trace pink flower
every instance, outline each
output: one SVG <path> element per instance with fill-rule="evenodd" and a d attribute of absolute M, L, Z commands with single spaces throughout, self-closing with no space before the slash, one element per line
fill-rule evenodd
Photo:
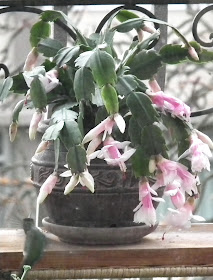
<path fill-rule="evenodd" d="M 153 103 L 163 111 L 167 111 L 171 113 L 172 116 L 175 116 L 188 121 L 190 120 L 190 116 L 191 112 L 190 107 L 183 102 L 179 99 L 172 96 L 170 96 L 166 94 L 162 91 L 161 90 L 156 80 L 151 80 L 149 84 L 152 90 L 152 93 L 148 93 Z"/>
<path fill-rule="evenodd" d="M 162 186 L 167 186 L 167 185 L 175 182 L 179 182 L 181 185 L 184 191 L 186 191 L 189 195 L 196 194 L 197 194 L 197 190 L 196 181 L 195 177 L 187 170 L 187 167 L 181 164 L 174 161 L 168 160 L 160 156 L 158 158 L 157 166 L 160 171 L 161 172 L 157 174 L 157 180 L 155 184 L 153 185 L 153 189 L 157 190 L 156 189 Z"/>
<path fill-rule="evenodd" d="M 34 47 L 29 53 L 27 56 L 24 66 L 23 71 L 29 71 L 33 70 L 38 59 L 38 53 L 36 48 Z"/>
<path fill-rule="evenodd" d="M 194 130 L 196 133 L 198 138 L 203 142 L 208 145 L 210 149 L 213 149 L 213 143 L 209 136 L 208 136 L 200 131 L 196 129 Z"/>
<path fill-rule="evenodd" d="M 185 197 L 184 192 L 182 188 L 180 183 L 178 182 L 173 182 L 172 184 L 168 184 L 165 188 L 164 193 L 165 195 L 169 195 L 173 204 L 176 208 L 179 208 L 183 206 L 185 202 Z"/>
<path fill-rule="evenodd" d="M 59 81 L 57 77 L 58 77 L 58 71 L 54 69 L 49 71 L 45 73 L 45 70 L 40 66 L 41 69 L 40 70 L 41 73 L 37 74 L 39 79 L 41 82 L 44 88 L 46 93 L 50 92 L 53 89 L 57 86 L 59 85 Z M 23 74 L 25 81 L 28 87 L 30 88 L 32 82 L 35 76 L 35 74 L 32 70 L 32 72 L 28 72 L 26 70 Z"/>
<path fill-rule="evenodd" d="M 58 179 L 57 173 L 55 172 L 53 172 L 46 180 L 42 185 L 40 189 L 39 194 L 37 198 L 37 201 L 40 205 L 43 202 L 48 195 L 49 194 L 53 191 L 52 190 L 55 186 Z"/>
<path fill-rule="evenodd" d="M 200 222 L 205 221 L 206 220 L 202 217 L 197 215 L 193 215 L 194 207 L 194 200 L 193 198 L 189 198 L 182 207 L 176 210 L 170 208 L 168 209 L 170 212 L 165 221 L 166 224 L 169 225 L 179 228 L 189 228 L 191 225 L 191 218 Z"/>
<path fill-rule="evenodd" d="M 132 148 L 129 147 L 130 142 L 126 141 L 122 142 L 116 141 L 111 137 L 107 137 L 103 144 L 104 144 L 104 146 L 100 151 L 96 151 L 95 154 L 98 158 L 101 158 L 105 160 L 109 165 L 118 166 L 119 166 L 122 172 L 126 172 L 126 166 L 125 162 L 133 155 L 136 150 Z M 121 154 L 120 150 L 121 150 L 125 151 Z"/>
<path fill-rule="evenodd" d="M 34 113 L 31 120 L 29 130 L 29 138 L 30 140 L 34 140 L 35 138 L 38 126 L 38 125 L 42 118 L 42 112 L 38 111 L 34 112 Z"/>
<path fill-rule="evenodd" d="M 111 134 L 114 126 L 116 124 L 121 132 L 122 133 L 124 133 L 125 129 L 125 122 L 123 118 L 120 114 L 117 113 L 113 115 L 108 117 L 100 123 L 95 127 L 88 132 L 85 136 L 82 142 L 84 144 L 91 141 L 92 140 L 97 137 L 102 133 L 103 133 L 103 138 L 101 139 L 105 140 L 106 136 Z"/>
<path fill-rule="evenodd" d="M 179 157 L 181 158 L 185 157 L 191 161 L 191 168 L 193 172 L 201 172 L 203 168 L 204 169 L 208 169 L 206 170 L 210 171 L 210 165 L 209 158 L 212 157 L 212 154 L 208 145 L 201 141 L 196 133 L 192 133 L 191 137 L 190 135 L 190 140 L 191 144 L 188 150 L 187 150 Z"/>
<path fill-rule="evenodd" d="M 137 223 L 144 223 L 147 225 L 151 226 L 155 225 L 156 221 L 156 211 L 153 205 L 152 200 L 160 201 L 164 201 L 162 198 L 152 197 L 151 193 L 155 195 L 157 195 L 157 194 L 150 186 L 147 180 L 145 179 L 146 180 L 141 180 L 139 183 L 139 198 L 140 202 L 138 206 L 133 210 L 135 212 L 134 217 L 134 222 Z"/>

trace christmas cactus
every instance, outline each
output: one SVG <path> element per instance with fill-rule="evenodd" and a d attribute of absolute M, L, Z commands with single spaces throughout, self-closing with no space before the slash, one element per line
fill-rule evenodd
<path fill-rule="evenodd" d="M 167 222 L 180 227 L 189 225 L 192 218 L 199 220 L 204 220 L 199 216 L 193 215 L 195 201 L 198 197 L 199 174 L 204 169 L 210 170 L 209 159 L 212 155 L 211 150 L 213 144 L 208 136 L 193 128 L 190 117 L 191 111 L 189 106 L 173 95 L 164 93 L 155 77 L 165 64 L 190 63 L 203 63 L 213 60 L 213 53 L 200 47 L 197 42 L 188 42 L 184 36 L 174 27 L 164 22 L 153 18 L 141 17 L 127 10 L 121 10 L 110 17 L 104 30 L 86 37 L 72 25 L 65 14 L 55 11 L 45 11 L 41 14 L 40 19 L 31 29 L 30 40 L 32 49 L 26 59 L 23 71 L 16 76 L 6 78 L 1 86 L 1 101 L 9 94 L 18 93 L 23 95 L 23 100 L 19 101 L 14 109 L 10 132 L 10 140 L 14 142 L 17 131 L 19 115 L 24 107 L 34 111 L 29 130 L 29 139 L 34 140 L 40 121 L 47 117 L 46 111 L 49 110 L 50 119 L 49 126 L 45 132 L 36 153 L 42 153 L 48 146 L 50 142 L 54 141 L 55 147 L 55 170 L 47 179 L 41 187 L 37 200 L 38 204 L 42 203 L 51 192 L 55 185 L 59 176 L 70 176 L 70 182 L 65 186 L 64 195 L 68 194 L 79 184 L 88 188 L 91 192 L 95 192 L 95 182 L 88 168 L 95 158 L 104 160 L 107 164 L 120 167 L 121 172 L 125 173 L 127 168 L 126 161 L 130 162 L 133 172 L 139 183 L 139 203 L 134 210 L 134 223 L 145 223 L 150 226 L 156 224 L 156 211 L 153 205 L 153 201 L 164 201 L 158 194 L 158 189 L 163 188 L 164 194 L 170 197 L 175 208 L 169 210 Z M 51 30 L 51 23 L 60 19 L 65 20 L 77 37 L 73 46 L 64 46 L 61 42 L 50 38 Z M 153 27 L 153 23 L 167 25 L 173 30 L 180 43 L 164 45 L 158 52 L 152 48 L 152 43 L 158 39 L 160 35 L 159 30 Z M 128 48 L 121 55 L 117 54 L 114 45 L 114 35 L 135 31 L 136 36 Z M 67 150 L 67 171 L 59 175 L 57 160 L 61 143 Z M 170 147 L 176 147 L 176 154 L 172 157 Z M 38 61 L 40 57 L 46 58 L 42 64 L 38 66 Z"/>

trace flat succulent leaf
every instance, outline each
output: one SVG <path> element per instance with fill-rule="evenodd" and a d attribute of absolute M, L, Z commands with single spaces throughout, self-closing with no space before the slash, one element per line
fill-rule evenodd
<path fill-rule="evenodd" d="M 138 146 L 135 152 L 131 158 L 131 161 L 133 170 L 135 177 L 139 178 L 142 176 L 148 176 L 150 175 L 149 168 L 149 162 L 150 158 L 146 153 L 142 146 Z"/>
<path fill-rule="evenodd" d="M 51 119 L 52 119 L 54 123 L 61 121 L 73 121 L 77 119 L 78 115 L 78 113 L 72 110 L 66 109 L 67 108 L 63 108 L 61 109 L 60 109 L 56 111 L 52 114 Z"/>
<path fill-rule="evenodd" d="M 77 38 L 76 38 L 79 45 L 81 44 L 86 46 L 90 46 L 89 45 L 88 41 L 91 41 L 83 35 L 77 28 L 73 27 L 76 33 Z"/>
<path fill-rule="evenodd" d="M 8 95 L 13 84 L 13 79 L 10 77 L 6 77 L 8 78 L 4 79 L 4 81 L 1 81 L 0 86 L 0 101 L 3 101 Z"/>
<path fill-rule="evenodd" d="M 42 138 L 43 141 L 46 141 L 55 140 L 59 137 L 60 133 L 60 132 L 62 129 L 64 125 L 64 121 L 58 121 L 60 122 L 55 123 L 47 128 Z"/>
<path fill-rule="evenodd" d="M 68 120 L 65 120 L 64 122 L 64 126 L 60 134 L 60 138 L 64 145 L 67 149 L 68 150 L 75 145 L 79 145 L 82 141 L 82 135 L 81 133 L 77 122 Z"/>
<path fill-rule="evenodd" d="M 149 156 L 158 155 L 160 154 L 164 157 L 168 157 L 167 154 L 167 150 L 166 143 L 161 130 L 157 125 L 153 124 L 145 127 L 144 128 L 141 135 L 141 145 L 146 152 L 147 155 Z"/>
<path fill-rule="evenodd" d="M 202 49 L 202 50 L 199 54 L 199 59 L 198 63 L 202 63 L 211 62 L 213 61 L 213 51 L 208 50 L 204 49 Z"/>
<path fill-rule="evenodd" d="M 188 149 L 190 145 L 189 138 L 191 131 L 190 127 L 181 120 L 179 118 L 173 117 L 169 114 L 163 115 L 162 116 L 162 118 L 163 122 L 168 129 L 170 133 L 171 138 L 176 141 L 178 148 L 178 156 L 179 156 Z"/>
<path fill-rule="evenodd" d="M 162 114 L 162 118 L 163 122 L 168 129 L 170 129 L 171 137 L 177 141 L 178 142 L 189 137 L 190 133 L 191 135 L 190 129 L 187 124 L 186 124 L 180 119 L 176 117 L 173 117 L 169 114 Z"/>
<path fill-rule="evenodd" d="M 81 53 L 75 61 L 75 66 L 78 67 L 82 67 L 89 66 L 89 61 L 94 52 L 92 51 L 88 51 Z"/>
<path fill-rule="evenodd" d="M 43 12 L 42 11 L 41 18 L 44 22 L 45 21 L 53 22 L 57 20 L 58 19 L 62 20 L 63 19 L 63 15 L 60 11 L 48 10 Z"/>
<path fill-rule="evenodd" d="M 184 47 L 180 45 L 174 44 L 169 44 L 171 45 L 166 45 L 162 47 L 159 53 L 161 57 L 162 61 L 163 62 L 169 64 L 177 64 L 187 60 L 188 51 L 187 48 Z"/>
<path fill-rule="evenodd" d="M 11 91 L 13 91 L 15 93 L 23 94 L 27 94 L 26 93 L 28 89 L 28 87 L 26 83 L 22 73 L 20 73 L 12 77 L 13 81 L 13 86 L 12 84 Z"/>
<path fill-rule="evenodd" d="M 80 48 L 79 46 L 76 46 L 72 47 L 67 47 L 63 48 L 60 50 L 58 52 L 55 56 L 53 60 L 58 66 L 58 67 L 62 67 L 63 65 L 68 63 L 68 65 L 71 60 L 75 60 L 79 53 Z"/>
<path fill-rule="evenodd" d="M 124 33 L 131 31 L 133 29 L 140 29 L 144 24 L 144 23 L 143 19 L 139 18 L 132 18 L 130 19 L 129 19 L 118 25 L 112 28 L 112 30 L 115 30 L 119 32 Z"/>
<path fill-rule="evenodd" d="M 158 72 L 159 69 L 162 65 L 161 57 L 156 51 L 152 50 L 146 51 L 147 50 L 142 50 L 132 59 L 130 64 L 128 65 L 130 68 L 129 72 L 137 77 L 142 80 L 150 79 L 154 75 Z"/>
<path fill-rule="evenodd" d="M 42 110 L 42 109 L 46 107 L 47 103 L 47 96 L 44 87 L 38 77 L 39 76 L 36 76 L 31 83 L 30 92 L 30 94 L 34 107 Z"/>
<path fill-rule="evenodd" d="M 107 111 L 110 115 L 118 112 L 119 108 L 118 96 L 116 90 L 112 85 L 108 84 L 107 84 L 102 87 L 101 93 L 104 103 L 105 106 Z"/>
<path fill-rule="evenodd" d="M 45 38 L 49 37 L 51 33 L 51 29 L 50 24 L 46 22 L 41 20 L 42 21 L 39 21 L 32 26 L 30 33 L 30 40 L 32 47 L 37 47 L 40 40 Z"/>
<path fill-rule="evenodd" d="M 101 91 L 99 87 L 97 86 L 95 86 L 95 91 L 93 95 L 92 93 L 92 100 L 91 100 L 93 104 L 94 104 L 98 107 L 103 106 L 104 104 L 104 103 L 103 99 L 101 95 Z"/>
<path fill-rule="evenodd" d="M 59 79 L 63 86 L 64 92 L 64 93 L 72 98 L 75 98 L 75 94 L 73 89 L 74 73 L 73 69 L 70 67 L 69 67 L 65 69 L 62 67 L 63 68 L 59 68 Z"/>
<path fill-rule="evenodd" d="M 71 169 L 71 170 L 73 174 L 78 173 L 79 173 L 83 172 L 86 168 L 86 163 L 87 161 L 86 156 L 86 152 L 84 148 L 80 145 L 75 145 L 68 150 L 67 157 L 68 168 Z"/>
<path fill-rule="evenodd" d="M 143 81 L 142 81 L 136 77 L 135 78 L 135 79 L 137 83 L 137 90 L 141 92 L 146 93 L 146 91 L 148 88 Z"/>
<path fill-rule="evenodd" d="M 12 122 L 16 122 L 17 123 L 19 119 L 19 115 L 23 108 L 25 101 L 26 100 L 19 100 L 21 101 L 17 102 L 13 110 L 12 115 Z"/>
<path fill-rule="evenodd" d="M 146 94 L 139 92 L 132 92 L 127 98 L 127 105 L 136 121 L 138 122 L 139 126 L 143 128 L 145 126 L 153 124 L 154 122 L 158 120 L 158 115 L 157 111 L 154 108 L 150 99 Z"/>
<path fill-rule="evenodd" d="M 133 118 L 135 117 L 131 117 L 129 121 L 128 132 L 130 139 L 131 142 L 134 147 L 135 147 L 141 144 L 141 133 L 142 129 L 139 125 L 138 122 Z"/>
<path fill-rule="evenodd" d="M 119 95 L 124 96 L 126 96 L 135 90 L 137 86 L 137 82 L 135 81 L 135 77 L 132 75 L 123 75 L 119 76 L 117 81 L 116 88 L 117 91 Z"/>
<path fill-rule="evenodd" d="M 107 84 L 114 84 L 117 78 L 115 71 L 115 65 L 113 57 L 105 51 L 103 51 L 99 49 L 98 49 L 90 56 L 89 63 L 89 67 L 91 68 L 93 76 L 97 84 L 101 87 Z"/>
<path fill-rule="evenodd" d="M 108 114 L 106 110 L 105 106 L 100 106 L 102 107 L 99 107 L 95 117 L 95 125 L 99 124 L 99 123 L 108 117 Z"/>
<path fill-rule="evenodd" d="M 56 64 L 48 59 L 44 59 L 46 60 L 42 63 L 42 67 L 43 65 L 46 71 L 47 72 L 51 70 L 56 67 Z"/>
<path fill-rule="evenodd" d="M 80 68 L 76 71 L 74 79 L 74 88 L 75 94 L 77 101 L 84 100 L 91 100 L 92 96 L 91 95 L 95 93 L 95 86 L 92 73 L 91 72 L 88 68 L 84 67 L 81 67 L 83 68 Z"/>
<path fill-rule="evenodd" d="M 127 10 L 121 10 L 121 12 L 120 10 L 116 16 L 117 19 L 121 22 L 122 22 L 126 21 L 130 19 L 139 18 L 139 16 L 132 12 Z"/>
<path fill-rule="evenodd" d="M 63 44 L 59 41 L 54 39 L 48 38 L 44 39 L 42 39 L 38 44 L 38 51 L 44 55 L 44 56 L 49 57 L 54 57 L 57 53 L 59 50 L 63 48 Z"/>

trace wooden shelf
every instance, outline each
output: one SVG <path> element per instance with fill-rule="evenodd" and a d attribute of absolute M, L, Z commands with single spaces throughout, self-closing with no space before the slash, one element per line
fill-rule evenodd
<path fill-rule="evenodd" d="M 179 231 L 167 231 L 163 240 L 163 232 L 167 229 L 163 227 L 158 227 L 156 231 L 146 237 L 139 243 L 131 245 L 107 246 L 87 246 L 73 245 L 60 242 L 54 235 L 47 233 L 48 240 L 48 244 L 43 258 L 34 268 L 30 275 L 33 276 L 34 270 L 41 274 L 48 271 L 62 279 L 63 277 L 59 277 L 60 271 L 69 272 L 72 278 L 94 278 L 94 275 L 107 277 L 106 274 L 111 272 L 108 278 L 117 271 L 124 271 L 122 277 L 141 277 L 148 272 L 152 272 L 152 276 L 170 276 L 175 274 L 179 271 L 178 276 L 185 275 L 213 275 L 213 224 L 194 224 L 190 229 Z M 0 271 L 16 271 L 19 267 L 22 257 L 22 251 L 24 240 L 24 235 L 23 230 L 6 230 L 0 230 Z"/>

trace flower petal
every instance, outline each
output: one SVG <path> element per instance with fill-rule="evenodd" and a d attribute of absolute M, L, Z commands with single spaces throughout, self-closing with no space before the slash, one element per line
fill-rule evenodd
<path fill-rule="evenodd" d="M 94 179 L 90 173 L 87 170 L 81 173 L 80 174 L 79 180 L 82 186 L 86 186 L 93 194 L 94 192 Z"/>
<path fill-rule="evenodd" d="M 61 177 L 71 177 L 72 175 L 71 170 L 68 170 L 60 174 Z"/>
<path fill-rule="evenodd" d="M 69 182 L 65 187 L 64 194 L 66 195 L 72 191 L 78 183 L 79 181 L 79 176 L 80 175 L 76 174 L 72 176 Z"/>
<path fill-rule="evenodd" d="M 120 114 L 116 113 L 115 115 L 114 113 L 114 120 L 119 129 L 121 133 L 124 133 L 125 131 L 126 126 L 125 122 L 123 118 Z"/>

